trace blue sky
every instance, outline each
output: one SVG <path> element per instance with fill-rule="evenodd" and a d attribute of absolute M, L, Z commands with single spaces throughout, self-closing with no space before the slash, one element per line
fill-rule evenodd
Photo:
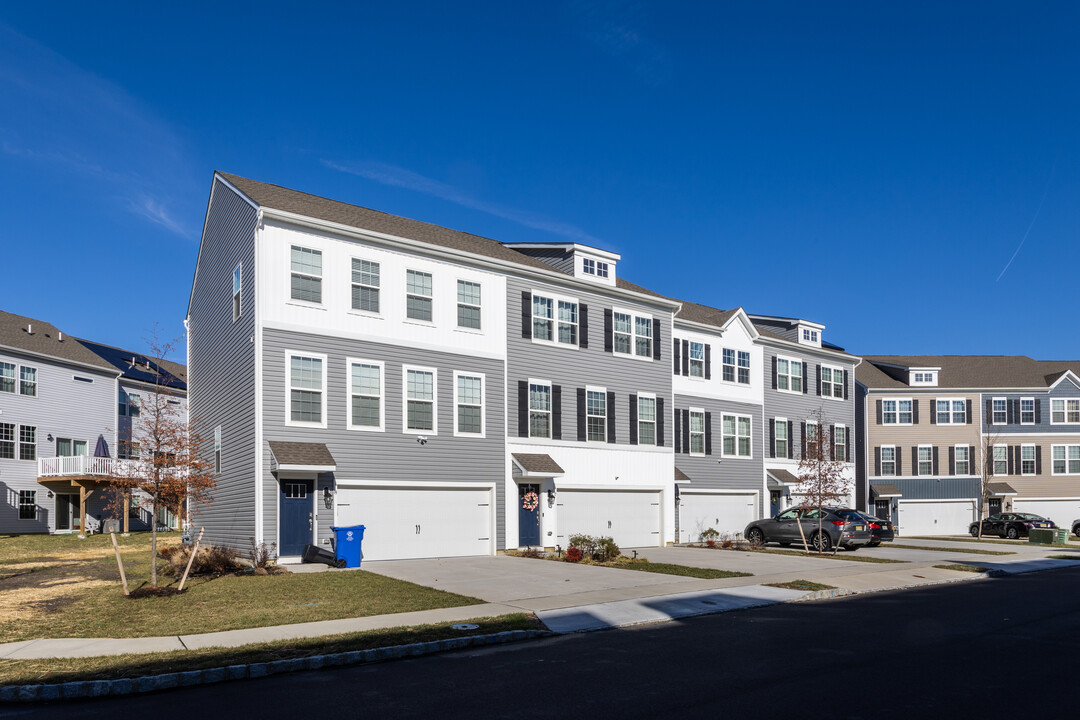
<path fill-rule="evenodd" d="M 825 338 L 858 353 L 1026 354 L 1051 360 L 1080 358 L 1077 336 L 1080 195 L 1080 53 L 1075 36 L 1080 7 L 1072 3 L 664 3 L 573 0 L 548 3 L 354 3 L 350 9 L 289 4 L 8 4 L 0 8 L 0 240 L 5 256 L 0 308 L 53 322 L 70 333 L 138 349 L 157 322 L 164 336 L 180 335 L 212 173 L 219 169 L 507 241 L 575 240 L 623 253 L 619 274 L 663 293 L 724 308 L 803 317 L 827 324 Z"/>

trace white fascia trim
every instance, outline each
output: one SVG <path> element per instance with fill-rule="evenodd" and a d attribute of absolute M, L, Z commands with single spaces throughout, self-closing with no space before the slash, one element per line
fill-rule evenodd
<path fill-rule="evenodd" d="M 500 243 L 511 249 L 562 249 L 567 251 L 580 252 L 593 255 L 601 259 L 609 260 L 615 262 L 621 260 L 620 254 L 585 245 L 578 243 Z"/>
<path fill-rule="evenodd" d="M 398 236 L 366 230 L 270 208 L 262 207 L 262 214 L 266 217 L 341 235 L 389 245 L 391 249 L 398 249 L 402 246 L 431 255 L 498 270 L 504 273 L 543 279 L 569 285 L 587 292 L 632 299 L 643 304 L 656 306 L 675 311 L 682 306 L 680 302 L 661 296 L 644 294 L 588 280 L 581 280 L 553 269 L 549 271 L 484 256 L 425 243 Z"/>
<path fill-rule="evenodd" d="M 292 473 L 297 472 L 310 473 L 314 474 L 323 473 L 336 472 L 336 465 L 326 465 L 324 466 L 310 465 L 278 464 L 276 470 L 277 473 L 286 472 Z"/>
<path fill-rule="evenodd" d="M 660 485 L 622 485 L 618 486 L 594 484 L 560 484 L 556 482 L 555 485 L 556 490 L 569 492 L 578 491 L 600 491 L 623 492 L 639 492 L 643 493 L 660 492 L 666 491 L 667 487 Z"/>
<path fill-rule="evenodd" d="M 262 324 L 262 329 L 276 330 L 294 333 L 377 343 L 384 345 L 401 345 L 400 343 L 388 342 L 387 336 L 359 333 L 333 328 L 322 329 L 309 326 L 290 323 L 273 321 Z M 474 350 L 464 351 L 459 348 L 431 343 L 409 342 L 408 348 L 431 350 L 437 352 L 446 352 L 496 360 L 505 360 L 506 352 L 478 352 Z M 578 347 L 576 346 L 562 345 L 566 347 Z"/>
<path fill-rule="evenodd" d="M 496 483 L 429 481 L 388 481 L 353 479 L 345 479 L 337 478 L 336 483 L 338 487 L 359 487 L 400 488 L 406 489 L 413 488 L 425 489 L 430 488 L 461 488 L 494 490 Z"/>
<path fill-rule="evenodd" d="M 263 332 L 259 320 L 258 286 L 259 248 L 259 236 L 262 219 L 261 210 L 257 210 L 256 224 L 252 238 L 253 250 L 251 303 L 253 324 L 252 341 L 254 345 L 254 408 L 255 412 L 254 445 L 254 461 L 255 535 L 257 543 L 265 542 L 266 538 L 263 501 L 264 499 L 263 427 Z"/>
<path fill-rule="evenodd" d="M 693 489 L 681 491 L 681 496 L 690 495 L 753 495 L 756 499 L 759 495 L 761 491 L 748 489 L 743 490 L 733 489 L 709 489 L 695 488 Z"/>
<path fill-rule="evenodd" d="M 930 499 L 913 499 L 901 498 L 898 500 L 902 503 L 908 503 L 919 504 L 947 502 L 952 503 L 970 503 L 974 504 L 976 502 L 976 498 L 952 498 Z"/>
<path fill-rule="evenodd" d="M 1056 388 L 1061 382 L 1069 377 L 1075 386 L 1080 387 L 1080 376 L 1078 376 L 1071 370 L 1066 370 L 1064 374 L 1060 378 L 1046 389 L 1049 390 Z"/>

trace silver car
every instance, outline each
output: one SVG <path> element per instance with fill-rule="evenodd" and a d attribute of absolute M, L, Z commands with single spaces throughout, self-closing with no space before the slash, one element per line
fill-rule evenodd
<path fill-rule="evenodd" d="M 826 551 L 837 545 L 851 551 L 872 543 L 872 536 L 868 524 L 857 511 L 846 508 L 818 508 L 796 507 L 783 511 L 775 517 L 751 522 L 744 531 L 744 536 L 751 544 L 760 545 L 774 541 L 785 547 L 797 542 L 801 544 L 803 535 L 815 550 Z"/>

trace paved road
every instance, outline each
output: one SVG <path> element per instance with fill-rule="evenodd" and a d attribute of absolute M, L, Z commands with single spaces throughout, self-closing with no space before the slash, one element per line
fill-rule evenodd
<path fill-rule="evenodd" d="M 1080 568 L 821 602 L 777 606 L 630 629 L 569 636 L 534 643 L 477 650 L 378 665 L 292 675 L 113 700 L 87 701 L 32 709 L 3 707 L 0 716 L 105 718 L 157 716 L 162 711 L 210 717 L 307 718 L 578 718 L 684 718 L 724 716 L 738 718 L 959 718 L 1002 715 L 1002 709 L 1020 710 L 1026 715 L 1073 714 L 1077 706 L 1076 659 L 1080 658 Z"/>

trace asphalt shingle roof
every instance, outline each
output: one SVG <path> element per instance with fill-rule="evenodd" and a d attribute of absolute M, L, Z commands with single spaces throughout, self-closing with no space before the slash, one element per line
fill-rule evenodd
<path fill-rule="evenodd" d="M 564 470 L 547 454 L 537 454 L 513 453 L 512 455 L 515 461 L 523 468 L 525 472 L 540 474 L 548 473 L 555 474 L 564 474 Z"/>
<path fill-rule="evenodd" d="M 65 333 L 61 341 L 61 331 L 53 325 L 47 322 L 6 312 L 0 310 L 0 346 L 11 348 L 68 361 L 96 367 L 106 371 L 116 372 L 116 368 L 80 343 L 75 337 Z M 28 330 L 32 326 L 33 334 Z"/>
<path fill-rule="evenodd" d="M 902 368 L 919 367 L 940 367 L 937 388 L 1035 388 L 1048 387 L 1069 369 L 1080 375 L 1080 361 L 1038 361 L 1026 356 L 896 355 L 879 356 L 864 356 L 864 362 L 856 371 L 857 380 L 869 388 L 879 389 L 890 388 L 910 388 L 907 384 L 893 377 L 883 365 L 894 365 Z"/>
<path fill-rule="evenodd" d="M 289 442 L 281 441 L 270 441 L 269 445 L 276 461 L 280 465 L 313 466 L 323 467 L 328 466 L 336 466 L 336 461 L 324 443 Z"/>

